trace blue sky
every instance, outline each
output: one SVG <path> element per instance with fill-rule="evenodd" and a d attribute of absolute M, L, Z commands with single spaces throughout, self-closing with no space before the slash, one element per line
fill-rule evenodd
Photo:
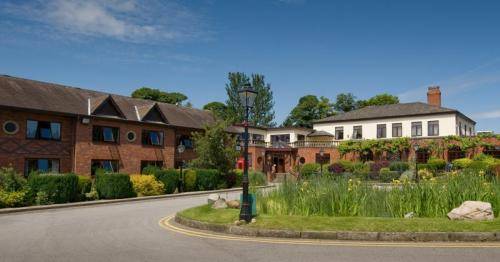
<path fill-rule="evenodd" d="M 237 71 L 263 73 L 274 90 L 277 122 L 281 123 L 300 97 L 306 94 L 323 95 L 333 100 L 339 92 L 352 92 L 359 98 L 366 98 L 385 91 L 398 95 L 403 102 L 425 101 L 426 88 L 430 85 L 440 85 L 443 95 L 443 106 L 456 108 L 478 121 L 477 130 L 500 130 L 500 2 L 496 1 L 402 1 L 330 1 L 299 0 L 225 1 L 220 0 L 178 1 L 161 0 L 5 1 L 0 2 L 0 73 L 128 95 L 137 87 L 146 86 L 185 93 L 196 108 L 210 101 L 223 101 L 227 98 L 224 89 L 228 72 Z"/>

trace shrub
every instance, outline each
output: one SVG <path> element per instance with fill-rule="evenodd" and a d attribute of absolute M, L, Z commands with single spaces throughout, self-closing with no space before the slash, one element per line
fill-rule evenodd
<path fill-rule="evenodd" d="M 433 171 L 444 170 L 446 166 L 446 161 L 443 159 L 435 158 L 431 158 L 427 161 L 427 165 L 429 169 Z"/>
<path fill-rule="evenodd" d="M 379 176 L 381 181 L 384 182 L 391 182 L 394 180 L 399 178 L 399 174 L 398 171 L 392 171 L 388 168 L 387 167 L 385 168 L 381 168 L 379 172 Z"/>
<path fill-rule="evenodd" d="M 381 168 L 385 168 L 389 167 L 390 163 L 389 161 L 383 160 L 381 161 L 375 162 L 370 165 L 370 170 L 377 173 L 379 172 Z"/>
<path fill-rule="evenodd" d="M 71 202 L 77 200 L 78 194 L 78 177 L 74 174 L 43 174 L 37 175 L 33 174 L 28 177 L 29 195 L 30 199 L 35 200 L 35 199 L 39 192 L 44 192 L 46 194 L 47 202 L 50 203 L 64 203 Z"/>
<path fill-rule="evenodd" d="M 459 158 L 461 159 L 456 159 L 452 161 L 453 167 L 457 169 L 464 169 L 469 167 L 472 162 L 472 160 L 468 158 Z"/>
<path fill-rule="evenodd" d="M 132 181 L 133 188 L 135 192 L 138 196 L 147 196 L 158 195 L 163 194 L 164 190 L 164 186 L 162 182 L 157 181 L 153 175 L 134 175 L 130 176 L 130 178 L 131 183 Z"/>
<path fill-rule="evenodd" d="M 419 179 L 424 180 L 428 180 L 433 177 L 433 173 L 431 172 L 427 169 L 419 169 L 418 172 Z"/>
<path fill-rule="evenodd" d="M 346 171 L 346 170 L 342 164 L 337 162 L 335 162 L 328 167 L 328 171 L 331 173 L 336 174 L 340 174 Z"/>
<path fill-rule="evenodd" d="M 13 168 L 12 167 L 8 167 L 8 168 L 3 167 L 1 168 L 0 169 L 0 190 L 6 191 L 9 192 L 19 191 L 23 189 L 25 187 L 26 183 L 26 179 L 21 176 L 22 175 L 17 174 Z"/>
<path fill-rule="evenodd" d="M 319 173 L 320 168 L 320 164 L 316 163 L 307 163 L 303 165 L 300 171 L 300 174 L 303 179 L 307 179 L 313 176 L 314 175 Z"/>
<path fill-rule="evenodd" d="M 225 176 L 224 175 L 227 188 L 231 188 L 235 186 L 237 181 L 237 175 L 235 171 L 234 170 L 230 170 Z"/>
<path fill-rule="evenodd" d="M 235 169 L 234 172 L 236 176 L 236 181 L 234 186 L 237 187 L 241 187 L 242 185 L 243 174 L 243 170 L 239 169 Z"/>
<path fill-rule="evenodd" d="M 219 174 L 218 170 L 214 169 L 196 169 L 197 186 L 199 190 L 212 190 L 216 189 L 219 183 Z"/>
<path fill-rule="evenodd" d="M 399 178 L 400 181 L 413 181 L 415 178 L 415 171 L 413 170 L 406 170 L 408 171 L 404 171 Z"/>
<path fill-rule="evenodd" d="M 409 163 L 407 162 L 395 161 L 397 162 L 391 162 L 389 166 L 389 169 L 392 171 L 396 171 L 403 172 L 408 170 L 409 168 Z"/>
<path fill-rule="evenodd" d="M 153 175 L 157 172 L 161 170 L 162 169 L 156 166 L 151 165 L 147 165 L 147 166 L 143 168 L 142 173 L 142 174 L 147 175 Z"/>
<path fill-rule="evenodd" d="M 77 200 L 82 201 L 80 200 L 85 200 L 86 196 L 85 195 L 91 191 L 92 185 L 92 181 L 90 177 L 88 176 L 86 176 L 78 175 L 78 183 L 77 190 L 78 194 L 77 196 Z"/>
<path fill-rule="evenodd" d="M 359 171 L 354 171 L 351 173 L 344 173 L 344 177 L 345 175 L 346 174 L 351 174 L 352 177 L 362 180 L 369 180 L 370 178 L 370 172 L 368 171 L 361 170 Z"/>
<path fill-rule="evenodd" d="M 99 198 L 106 199 L 115 199 L 132 197 L 136 197 L 129 175 L 125 174 L 115 173 L 109 173 L 107 174 L 97 174 L 95 182 L 97 193 L 98 191 Z"/>
<path fill-rule="evenodd" d="M 267 178 L 265 174 L 261 172 L 257 171 L 249 171 L 249 180 L 250 186 L 263 186 L 267 184 Z"/>
<path fill-rule="evenodd" d="M 173 169 L 160 169 L 162 170 L 157 170 L 154 175 L 158 181 L 162 182 L 164 185 L 164 191 L 166 194 L 170 194 L 174 193 L 178 185 L 179 179 L 179 173 L 177 170 Z"/>
<path fill-rule="evenodd" d="M 25 190 L 17 191 L 13 191 L 9 192 L 9 191 L 0 190 L 0 208 L 11 207 L 17 207 L 24 206 L 26 203 L 26 195 L 27 191 Z"/>
<path fill-rule="evenodd" d="M 353 168 L 354 162 L 347 160 L 339 160 L 337 163 L 341 165 L 343 169 L 347 172 L 352 172 L 353 170 Z"/>
<path fill-rule="evenodd" d="M 191 191 L 196 191 L 197 189 L 197 184 L 196 179 L 197 181 L 197 175 L 195 170 L 189 169 L 184 171 L 184 189 L 186 192 Z"/>
<path fill-rule="evenodd" d="M 361 162 L 352 162 L 351 167 L 350 166 L 351 170 L 348 172 L 367 173 L 370 171 L 370 166 L 365 163 Z"/>

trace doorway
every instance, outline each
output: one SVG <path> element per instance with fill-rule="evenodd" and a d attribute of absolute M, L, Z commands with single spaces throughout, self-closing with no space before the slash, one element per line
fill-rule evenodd
<path fill-rule="evenodd" d="M 285 173 L 285 158 L 282 156 L 273 156 L 273 164 L 274 170 L 272 170 L 276 173 Z"/>

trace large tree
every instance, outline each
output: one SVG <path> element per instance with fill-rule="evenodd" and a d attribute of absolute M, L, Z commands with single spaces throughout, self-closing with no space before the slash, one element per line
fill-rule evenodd
<path fill-rule="evenodd" d="M 274 104 L 273 95 L 270 84 L 266 83 L 263 75 L 253 73 L 250 79 L 245 73 L 239 72 L 231 72 L 228 76 L 229 83 L 227 83 L 225 88 L 228 97 L 226 102 L 227 108 L 227 119 L 232 123 L 241 123 L 244 119 L 244 110 L 240 100 L 238 92 L 243 85 L 246 84 L 251 83 L 252 85 L 258 93 L 254 105 L 251 112 L 249 121 L 252 125 L 261 126 L 274 126 L 274 112 L 273 108 Z"/>
<path fill-rule="evenodd" d="M 227 107 L 224 103 L 214 101 L 216 102 L 210 102 L 203 106 L 203 109 L 206 110 L 210 111 L 214 114 L 216 118 L 222 120 L 226 120 L 227 116 Z"/>
<path fill-rule="evenodd" d="M 181 93 L 177 92 L 168 92 L 162 91 L 158 89 L 146 87 L 142 87 L 137 89 L 130 95 L 134 98 L 138 98 L 150 100 L 167 103 L 174 104 L 180 104 L 189 98 L 185 95 Z"/>
<path fill-rule="evenodd" d="M 347 112 L 356 109 L 357 105 L 356 98 L 352 93 L 339 93 L 336 98 L 336 102 L 334 103 L 334 107 L 336 111 L 341 112 Z"/>
<path fill-rule="evenodd" d="M 333 106 L 329 99 L 323 96 L 319 98 L 314 95 L 307 95 L 300 98 L 298 104 L 292 110 L 287 118 L 282 125 L 287 126 L 303 127 L 312 128 L 313 124 L 313 121 L 333 115 L 334 115 Z"/>
<path fill-rule="evenodd" d="M 397 104 L 399 103 L 399 99 L 397 96 L 391 95 L 387 93 L 383 93 L 374 96 L 366 100 L 359 100 L 357 103 L 358 108 L 375 105 L 376 106 L 382 105 Z"/>

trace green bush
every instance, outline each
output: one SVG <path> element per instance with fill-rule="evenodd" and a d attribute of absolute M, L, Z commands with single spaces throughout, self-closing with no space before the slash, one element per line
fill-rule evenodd
<path fill-rule="evenodd" d="M 419 164 L 417 165 L 419 170 L 427 169 L 428 171 L 430 169 L 428 164 Z"/>
<path fill-rule="evenodd" d="M 431 158 L 427 161 L 427 165 L 430 170 L 435 171 L 444 170 L 446 166 L 446 161 L 443 159 L 435 158 Z"/>
<path fill-rule="evenodd" d="M 133 188 L 137 195 L 140 196 L 148 196 L 159 195 L 164 193 L 164 186 L 161 182 L 156 180 L 156 178 L 152 175 L 134 175 L 130 176 L 130 178 L 131 183 L 132 181 Z"/>
<path fill-rule="evenodd" d="M 306 179 L 310 178 L 314 175 L 318 174 L 320 169 L 320 164 L 316 163 L 307 163 L 303 165 L 300 171 L 301 178 Z"/>
<path fill-rule="evenodd" d="M 36 196 L 37 196 L 39 192 L 44 192 L 46 195 L 48 203 L 64 203 L 76 201 L 78 196 L 78 177 L 74 174 L 33 174 L 28 177 L 29 196 L 32 201 L 36 200 Z"/>
<path fill-rule="evenodd" d="M 337 163 L 338 163 L 343 167 L 346 172 L 352 172 L 353 170 L 353 168 L 354 162 L 347 160 L 338 160 Z"/>
<path fill-rule="evenodd" d="M 205 191 L 206 190 L 212 190 L 216 189 L 219 184 L 220 180 L 220 175 L 218 170 L 214 169 L 196 169 L 197 186 L 199 190 Z"/>
<path fill-rule="evenodd" d="M 399 178 L 399 176 L 400 176 L 398 171 L 392 171 L 388 168 L 381 168 L 379 172 L 379 176 L 381 181 L 384 182 L 391 182 L 394 180 Z"/>
<path fill-rule="evenodd" d="M 472 160 L 468 158 L 459 158 L 461 159 L 456 159 L 452 161 L 452 164 L 455 169 L 464 169 L 469 167 L 472 162 Z"/>
<path fill-rule="evenodd" d="M 125 174 L 115 173 L 108 173 L 106 174 L 97 174 L 95 182 L 97 193 L 98 191 L 99 198 L 104 199 L 116 199 L 134 197 L 136 196 L 129 175 Z"/>
<path fill-rule="evenodd" d="M 249 182 L 250 186 L 263 186 L 267 184 L 267 178 L 265 174 L 261 172 L 257 171 L 249 171 Z"/>
<path fill-rule="evenodd" d="M 243 174 L 243 170 L 239 169 L 235 169 L 234 171 L 236 176 L 236 179 L 234 187 L 241 187 L 242 185 Z"/>
<path fill-rule="evenodd" d="M 400 175 L 399 180 L 402 181 L 413 181 L 415 178 L 415 171 L 413 170 L 408 170 L 406 171 L 405 171 Z"/>
<path fill-rule="evenodd" d="M 154 174 L 157 180 L 161 181 L 164 185 L 164 189 L 166 194 L 170 194 L 174 193 L 178 185 L 179 181 L 179 171 L 174 169 L 160 169 L 162 170 L 157 170 Z"/>
<path fill-rule="evenodd" d="M 397 161 L 395 162 L 391 162 L 389 166 L 389 168 L 391 171 L 395 171 L 402 172 L 407 171 L 409 168 L 409 163 L 407 162 Z"/>
<path fill-rule="evenodd" d="M 12 167 L 8 167 L 8 168 L 3 167 L 1 168 L 0 169 L 0 190 L 6 191 L 9 192 L 19 191 L 23 189 L 26 185 L 26 179 L 20 175 L 16 173 L 14 169 Z"/>
<path fill-rule="evenodd" d="M 12 191 L 12 192 L 0 190 L 0 208 L 13 207 L 17 207 L 24 206 L 26 203 L 26 196 L 27 190 L 16 191 Z"/>
<path fill-rule="evenodd" d="M 90 177 L 88 176 L 86 176 L 78 175 L 78 185 L 77 190 L 78 194 L 77 199 L 79 201 L 85 200 L 85 195 L 91 191 L 92 185 L 92 181 Z"/>
<path fill-rule="evenodd" d="M 147 175 L 153 175 L 157 172 L 161 170 L 162 169 L 156 166 L 150 165 L 149 165 L 145 167 L 144 167 L 142 171 L 142 174 Z"/>
<path fill-rule="evenodd" d="M 366 173 L 370 172 L 370 166 L 368 164 L 361 162 L 352 162 L 352 163 L 350 168 L 352 169 L 348 172 L 359 173 Z"/>
<path fill-rule="evenodd" d="M 183 170 L 184 176 L 184 190 L 187 192 L 192 191 L 196 191 L 197 189 L 197 174 L 195 170 L 189 169 L 184 171 Z"/>

